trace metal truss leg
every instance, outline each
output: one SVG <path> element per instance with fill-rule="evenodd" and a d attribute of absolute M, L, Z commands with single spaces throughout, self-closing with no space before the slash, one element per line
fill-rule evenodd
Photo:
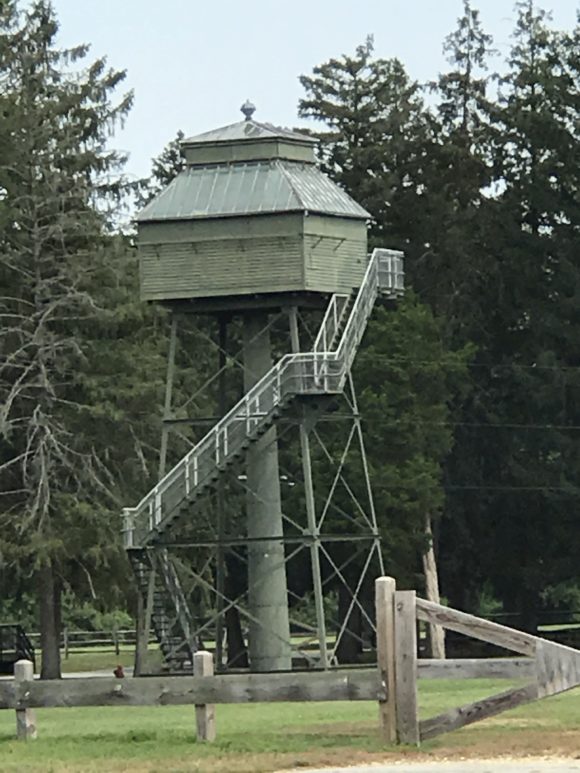
<path fill-rule="evenodd" d="M 317 525 L 309 436 L 303 420 L 299 425 L 303 476 L 305 489 L 305 496 L 308 533 L 312 538 L 310 548 L 313 588 L 317 622 L 317 630 L 319 642 L 320 664 L 325 671 L 329 666 L 328 659 L 325 616 L 320 560 L 320 550 L 319 531 Z M 294 352 L 300 351 L 297 309 L 293 306 L 290 310 L 290 327 L 292 348 Z"/>

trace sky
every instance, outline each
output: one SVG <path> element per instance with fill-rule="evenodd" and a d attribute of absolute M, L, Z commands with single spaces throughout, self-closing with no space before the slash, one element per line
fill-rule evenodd
<path fill-rule="evenodd" d="M 330 58 L 350 53 L 372 33 L 377 57 L 399 57 L 412 77 L 421 81 L 432 80 L 446 66 L 441 46 L 461 12 L 463 0 L 240 0 L 52 0 L 60 23 L 60 41 L 63 46 L 90 43 L 92 57 L 106 56 L 111 67 L 127 70 L 126 88 L 134 90 L 135 104 L 124 130 L 116 135 L 111 144 L 129 154 L 128 173 L 133 177 L 145 176 L 150 172 L 151 160 L 181 128 L 188 136 L 241 120 L 240 106 L 248 97 L 257 107 L 255 119 L 285 126 L 300 126 L 296 106 L 303 92 L 297 77 Z M 494 36 L 495 46 L 500 52 L 508 51 L 514 16 L 511 0 L 476 0 L 486 30 Z M 553 13 L 554 23 L 563 28 L 573 27 L 580 0 L 543 0 L 542 6 Z"/>

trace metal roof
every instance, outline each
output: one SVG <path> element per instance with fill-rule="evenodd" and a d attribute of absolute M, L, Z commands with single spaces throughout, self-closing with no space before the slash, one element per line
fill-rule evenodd
<path fill-rule="evenodd" d="M 268 123 L 260 123 L 251 119 L 242 121 L 184 139 L 182 145 L 191 145 L 211 143 L 223 143 L 275 139 L 282 139 L 295 142 L 315 144 L 315 140 L 307 135 L 296 132 L 286 128 L 278 127 Z"/>
<path fill-rule="evenodd" d="M 367 219 L 371 216 L 343 190 L 312 164 L 274 160 L 266 163 L 260 162 L 187 168 L 176 177 L 169 186 L 137 215 L 137 222 L 222 217 L 228 216 L 302 211 L 361 219 Z"/>

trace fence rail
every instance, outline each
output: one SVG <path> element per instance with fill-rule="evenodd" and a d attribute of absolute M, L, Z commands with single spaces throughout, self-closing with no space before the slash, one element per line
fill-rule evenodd
<path fill-rule="evenodd" d="M 377 603 L 389 610 L 386 628 L 394 630 L 394 643 L 385 658 L 383 668 L 394 675 L 395 688 L 388 719 L 383 722 L 385 736 L 400 742 L 419 745 L 421 741 L 494 715 L 531 701 L 566 691 L 580 685 L 580 651 L 521 631 L 416 597 L 415 591 L 396 591 L 394 579 L 382 578 L 377 581 Z M 508 677 L 529 679 L 527 684 L 442 713 L 436 717 L 420 720 L 417 703 L 417 681 L 421 668 L 417 658 L 416 634 L 418 620 L 521 654 L 527 657 L 512 660 L 509 666 L 498 666 Z M 473 660 L 460 666 L 463 676 L 486 676 L 486 665 Z"/>
<path fill-rule="evenodd" d="M 16 663 L 14 681 L 0 681 L 0 709 L 16 710 L 18 737 L 36 738 L 35 708 L 46 707 L 181 705 L 195 705 L 198 738 L 212 741 L 216 734 L 215 705 L 225 703 L 329 701 L 378 701 L 380 724 L 384 741 L 419 745 L 421 741 L 537 699 L 560 693 L 580 685 L 580 651 L 486 620 L 418 598 L 414 591 L 397 591 L 394 578 L 379 578 L 376 582 L 377 667 L 342 669 L 320 672 L 214 675 L 212 653 L 202 651 L 194 654 L 194 675 L 126 679 L 92 678 L 45 681 L 33 679 L 32 663 L 23 660 Z M 417 680 L 434 678 L 484 678 L 525 680 L 525 684 L 423 720 L 418 719 Z M 512 650 L 526 657 L 440 660 L 417 660 L 417 621 L 423 621 Z"/>

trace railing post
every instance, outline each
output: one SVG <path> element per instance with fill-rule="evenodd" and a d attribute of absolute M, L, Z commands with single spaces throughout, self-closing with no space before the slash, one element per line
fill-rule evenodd
<path fill-rule="evenodd" d="M 25 708 L 18 708 L 16 711 L 16 722 L 17 738 L 20 740 L 32 740 L 37 738 L 37 732 L 35 712 L 31 709 Z M 18 692 L 18 684 L 24 682 L 31 682 L 34 677 L 34 667 L 32 662 L 27 660 L 19 660 L 14 665 L 14 679 L 17 684 L 17 699 L 21 698 Z"/>
<path fill-rule="evenodd" d="M 386 743 L 393 744 L 397 742 L 397 729 L 395 679 L 395 623 L 394 614 L 396 583 L 395 579 L 390 577 L 381 577 L 376 579 L 375 587 L 376 624 L 377 646 L 377 659 L 380 679 L 386 695 L 386 700 L 379 701 L 379 713 L 382 737 Z"/>
<path fill-rule="evenodd" d="M 156 487 L 154 497 L 154 519 L 155 525 L 159 524 L 162 519 L 162 495 L 158 487 Z"/>
<path fill-rule="evenodd" d="M 134 543 L 135 519 L 135 512 L 134 508 L 123 508 L 122 514 L 123 522 L 123 540 L 125 549 L 133 547 Z"/>
<path fill-rule="evenodd" d="M 395 591 L 395 662 L 397 734 L 399 743 L 419 745 L 419 732 L 417 687 L 416 591 Z"/>
<path fill-rule="evenodd" d="M 215 740 L 216 736 L 215 704 L 195 704 L 196 717 L 197 739 L 199 741 L 211 742 Z M 194 676 L 198 677 L 213 676 L 214 672 L 213 656 L 210 652 L 204 651 L 198 651 L 193 655 Z"/>

